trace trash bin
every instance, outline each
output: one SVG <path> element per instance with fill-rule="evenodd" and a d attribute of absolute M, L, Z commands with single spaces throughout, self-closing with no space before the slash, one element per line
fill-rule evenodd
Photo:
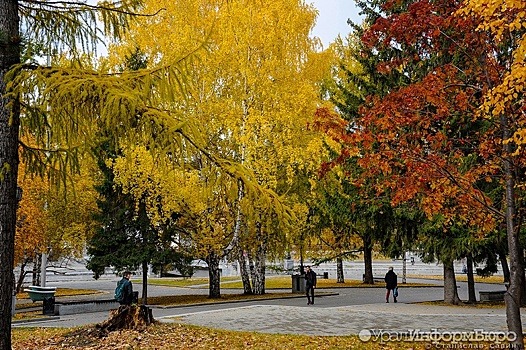
<path fill-rule="evenodd" d="M 328 272 L 324 272 L 323 275 L 323 279 L 328 279 L 329 277 L 329 273 Z"/>
<path fill-rule="evenodd" d="M 293 274 L 292 277 L 292 293 L 305 293 L 306 289 L 305 279 L 304 275 L 297 274 Z"/>
<path fill-rule="evenodd" d="M 134 291 L 133 294 L 133 298 L 132 303 L 137 304 L 138 304 L 139 293 L 138 291 Z"/>
<path fill-rule="evenodd" d="M 55 301 L 55 297 L 45 297 L 43 301 L 43 314 L 46 315 L 54 315 Z"/>

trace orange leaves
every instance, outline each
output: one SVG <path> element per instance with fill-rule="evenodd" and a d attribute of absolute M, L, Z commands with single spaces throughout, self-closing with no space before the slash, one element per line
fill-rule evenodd
<path fill-rule="evenodd" d="M 327 134 L 329 137 L 338 142 L 343 143 L 350 141 L 349 132 L 349 123 L 340 117 L 339 115 L 332 111 L 327 107 L 323 107 L 317 109 L 314 115 L 314 119 L 311 126 L 314 128 Z"/>
<path fill-rule="evenodd" d="M 456 9 L 456 4 L 449 2 L 433 3 L 426 0 L 415 2 L 409 5 L 406 11 L 400 11 L 400 3 L 397 1 L 389 1 L 384 7 L 387 13 L 395 13 L 384 17 L 380 17 L 363 36 L 363 42 L 370 47 L 376 46 L 380 47 L 397 46 L 406 47 L 417 54 L 413 57 L 414 61 L 418 61 L 422 58 L 426 58 L 428 52 L 434 49 L 434 44 L 439 44 L 438 40 L 442 34 L 440 30 L 447 22 L 447 15 Z"/>
<path fill-rule="evenodd" d="M 17 211 L 17 221 L 15 241 L 15 264 L 19 263 L 26 257 L 30 257 L 36 252 L 40 252 L 46 245 L 46 223 L 44 209 L 44 204 L 48 189 L 47 182 L 38 177 L 31 177 L 31 175 L 27 174 L 25 164 L 21 164 L 19 174 L 19 185 L 23 190 L 22 200 Z"/>
<path fill-rule="evenodd" d="M 379 346 L 375 343 L 365 344 L 356 336 L 337 336 L 333 337 L 277 334 L 265 334 L 253 332 L 240 332 L 210 329 L 173 323 L 175 324 L 157 324 L 149 327 L 143 331 L 128 330 L 112 332 L 103 338 L 96 337 L 96 333 L 84 327 L 78 330 L 66 329 L 49 329 L 45 328 L 29 329 L 13 329 L 13 350 L 38 349 L 47 350 L 70 349 L 93 349 L 104 350 L 127 349 L 143 349 L 147 350 L 160 349 L 267 349 L 282 350 L 296 348 L 301 349 L 318 350 L 360 348 L 367 349 L 373 349 Z M 414 344 L 410 343 L 403 345 L 399 343 L 383 344 L 384 349 L 414 348 Z"/>

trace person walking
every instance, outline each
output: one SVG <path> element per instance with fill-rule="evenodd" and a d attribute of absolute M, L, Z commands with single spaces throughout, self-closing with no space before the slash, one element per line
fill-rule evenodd
<path fill-rule="evenodd" d="M 306 283 L 306 293 L 308 301 L 308 305 L 313 305 L 314 303 L 314 289 L 316 286 L 316 273 L 309 267 L 311 266 L 307 266 L 306 269 L 305 277 Z"/>
<path fill-rule="evenodd" d="M 115 298 L 119 303 L 121 305 L 131 305 L 133 301 L 133 287 L 130 278 L 132 274 L 130 271 L 125 271 L 121 280 L 117 282 L 117 286 L 115 292 Z"/>
<path fill-rule="evenodd" d="M 386 303 L 389 303 L 389 300 L 390 292 L 393 291 L 393 298 L 395 303 L 397 303 L 397 295 L 396 291 L 397 287 L 397 275 L 393 272 L 393 267 L 389 267 L 389 269 L 384 278 L 386 285 Z"/>

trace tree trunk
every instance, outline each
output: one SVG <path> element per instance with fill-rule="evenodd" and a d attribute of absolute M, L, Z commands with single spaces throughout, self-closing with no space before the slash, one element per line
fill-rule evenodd
<path fill-rule="evenodd" d="M 473 265 L 473 259 L 471 254 L 468 254 L 466 258 L 467 268 L 468 293 L 468 302 L 471 303 L 475 303 L 477 302 L 475 290 L 474 272 Z"/>
<path fill-rule="evenodd" d="M 219 259 L 218 255 L 214 253 L 210 253 L 207 258 L 206 261 L 208 265 L 209 275 L 209 298 L 221 298 L 220 289 L 220 278 L 219 263 Z"/>
<path fill-rule="evenodd" d="M 254 282 L 256 278 L 255 271 L 254 259 L 250 251 L 248 253 L 248 260 L 249 268 L 250 278 L 253 284 L 256 283 Z"/>
<path fill-rule="evenodd" d="M 20 62 L 20 46 L 21 40 L 19 31 L 18 0 L 0 1 L 0 316 L 0 349 L 11 349 L 11 330 L 12 302 L 14 286 L 13 274 L 14 266 L 14 246 L 16 225 L 17 195 L 17 181 L 19 160 L 18 155 L 18 142 L 20 118 L 20 112 L 19 101 L 6 97 L 6 82 L 5 75 L 12 67 Z"/>
<path fill-rule="evenodd" d="M 142 275 L 143 273 L 142 280 L 142 302 L 143 306 L 148 304 L 147 300 L 148 296 L 148 262 L 144 261 L 142 263 Z"/>
<path fill-rule="evenodd" d="M 443 261 L 444 279 L 444 302 L 447 303 L 457 305 L 460 303 L 460 298 L 459 300 L 454 268 L 453 261 Z"/>
<path fill-rule="evenodd" d="M 522 280 L 521 289 L 521 306 L 525 306 L 526 304 L 526 287 L 525 282 L 526 284 L 526 278 L 524 272 L 524 268 L 520 270 L 522 271 L 521 275 L 521 282 Z M 521 253 L 520 255 L 519 253 L 520 261 L 520 266 L 524 267 L 524 251 L 522 248 L 522 244 L 520 249 Z M 520 245 L 520 240 L 519 243 Z"/>
<path fill-rule="evenodd" d="M 499 259 L 501 263 L 502 270 L 504 279 L 504 283 L 509 283 L 510 281 L 510 271 L 506 255 L 503 253 L 499 253 Z"/>
<path fill-rule="evenodd" d="M 515 180 L 515 174 L 512 157 L 513 150 L 513 142 L 503 142 L 503 171 L 506 182 L 505 201 L 506 199 L 506 227 L 510 265 L 510 282 L 509 287 L 505 296 L 507 322 L 508 330 L 516 335 L 516 339 L 511 344 L 517 349 L 524 349 L 524 344 L 520 311 L 522 295 L 524 270 L 521 261 L 521 257 L 522 251 L 520 247 L 519 236 L 519 227 L 516 226 Z M 503 114 L 500 121 L 503 135 L 502 140 L 508 140 L 513 136 L 509 126 L 509 119 Z"/>
<path fill-rule="evenodd" d="M 250 280 L 249 271 L 248 267 L 247 266 L 247 259 L 242 249 L 238 245 L 236 248 L 238 259 L 237 258 L 240 268 L 240 273 L 243 284 L 244 294 L 247 295 L 252 295 L 253 293 Z"/>
<path fill-rule="evenodd" d="M 155 322 L 153 317 L 152 310 L 144 305 L 121 305 L 118 309 L 112 310 L 110 312 L 108 320 L 96 325 L 99 337 L 102 337 L 106 335 L 110 332 L 125 329 L 131 329 L 141 331 L 143 331 L 146 327 Z"/>
<path fill-rule="evenodd" d="M 366 236 L 362 237 L 363 241 L 364 262 L 365 268 L 364 283 L 367 284 L 374 284 L 373 274 L 372 267 L 372 244 L 371 239 L 369 235 L 364 235 Z"/>
<path fill-rule="evenodd" d="M 36 286 L 40 286 L 41 284 L 41 277 L 40 273 L 41 269 L 41 255 L 37 253 L 34 255 L 33 262 L 32 281 L 32 285 Z"/>
<path fill-rule="evenodd" d="M 28 273 L 29 272 L 25 270 L 25 266 L 26 267 L 28 262 L 27 259 L 24 259 L 23 262 L 20 267 L 20 272 L 16 285 L 15 289 L 16 293 L 20 293 L 22 288 L 23 283 L 25 278 Z"/>
<path fill-rule="evenodd" d="M 344 277 L 343 262 L 342 258 L 338 256 L 337 261 L 337 283 L 345 283 Z"/>
<path fill-rule="evenodd" d="M 257 233 L 256 238 L 259 243 L 257 249 L 255 259 L 255 274 L 254 272 L 255 279 L 253 280 L 254 288 L 254 294 L 259 295 L 265 294 L 265 283 L 266 261 L 266 256 L 267 244 L 265 235 L 262 231 L 260 223 L 256 226 Z"/>

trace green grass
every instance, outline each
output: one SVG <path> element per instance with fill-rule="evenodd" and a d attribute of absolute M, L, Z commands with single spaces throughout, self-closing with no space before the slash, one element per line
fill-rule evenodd
<path fill-rule="evenodd" d="M 474 279 L 476 283 L 487 283 L 502 284 L 504 283 L 503 276 L 490 276 L 488 277 L 474 276 Z M 422 279 L 443 280 L 443 276 L 441 275 L 408 275 L 407 278 Z M 457 281 L 466 282 L 467 280 L 467 275 L 463 274 L 462 275 L 458 274 L 455 276 Z"/>
<path fill-rule="evenodd" d="M 480 302 L 474 303 L 462 302 L 456 305 L 450 304 L 443 301 L 426 301 L 424 302 L 418 302 L 413 304 L 425 305 L 440 306 L 445 306 L 463 308 L 491 309 L 500 309 L 505 308 L 505 301 L 496 301 Z"/>
<path fill-rule="evenodd" d="M 202 288 L 208 288 L 208 278 L 155 278 L 148 280 L 149 285 L 154 285 L 176 287 L 193 287 L 202 286 Z M 368 285 L 358 280 L 348 280 L 344 283 L 337 283 L 335 279 L 317 279 L 317 288 L 360 288 L 364 287 L 368 288 L 373 287 L 384 287 L 385 283 L 377 283 L 373 285 Z M 265 285 L 266 289 L 292 289 L 292 276 L 267 276 L 265 280 Z M 221 287 L 231 289 L 242 289 L 243 287 L 240 277 L 225 277 L 221 279 Z M 402 285 L 408 287 L 433 286 L 437 285 L 422 283 L 409 283 Z"/>
<path fill-rule="evenodd" d="M 247 300 L 260 300 L 277 298 L 298 297 L 299 295 L 303 298 L 303 294 L 294 294 L 290 293 L 269 293 L 262 295 L 227 294 L 223 294 L 220 298 L 209 298 L 208 295 L 174 295 L 170 296 L 148 297 L 148 305 L 153 305 L 172 306 L 177 305 L 200 304 L 204 303 L 209 304 L 221 302 L 227 302 Z"/>
<path fill-rule="evenodd" d="M 361 281 L 357 280 L 346 280 L 345 283 L 337 283 L 335 279 L 317 279 L 317 288 L 376 288 L 385 288 L 385 283 L 376 283 L 372 285 L 365 284 Z M 292 280 L 291 276 L 280 276 L 278 277 L 267 277 L 265 281 L 266 289 L 292 289 Z M 224 288 L 239 289 L 243 288 L 241 281 L 234 281 L 232 282 L 226 282 L 221 285 Z M 407 283 L 401 286 L 407 287 L 434 286 L 437 286 L 435 285 L 423 283 Z"/>
<path fill-rule="evenodd" d="M 152 278 L 148 279 L 148 284 L 151 285 L 163 286 L 172 287 L 190 287 L 208 284 L 209 278 L 186 278 L 178 277 L 176 278 Z M 239 280 L 241 277 L 223 277 L 220 281 L 225 282 Z M 132 280 L 133 283 L 142 283 L 142 280 Z"/>

